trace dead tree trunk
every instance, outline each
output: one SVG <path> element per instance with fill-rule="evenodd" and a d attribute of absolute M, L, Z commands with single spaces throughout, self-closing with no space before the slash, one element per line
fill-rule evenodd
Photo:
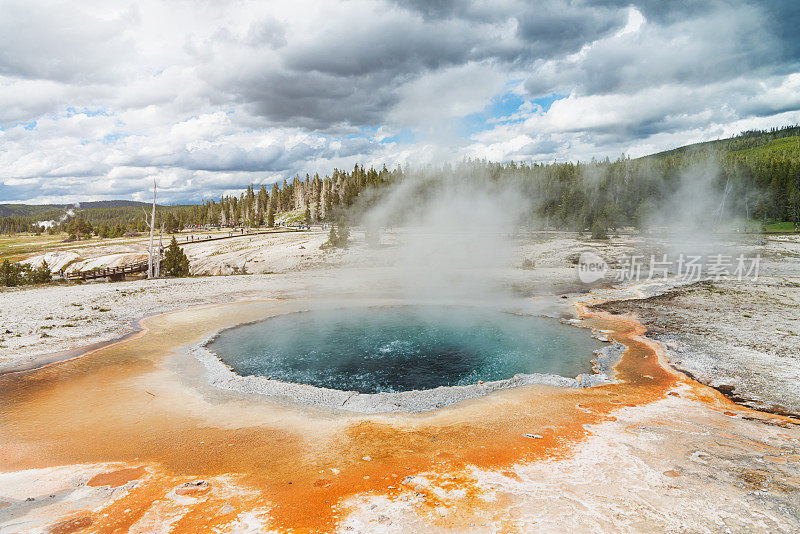
<path fill-rule="evenodd" d="M 154 269 L 153 246 L 155 222 L 156 198 L 157 185 L 154 178 L 154 193 L 151 217 L 149 224 L 150 228 L 150 232 L 148 252 L 148 279 L 156 277 Z"/>

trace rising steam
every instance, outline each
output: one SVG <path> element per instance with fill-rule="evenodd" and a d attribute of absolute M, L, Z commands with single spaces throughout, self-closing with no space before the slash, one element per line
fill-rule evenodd
<path fill-rule="evenodd" d="M 371 266 L 380 266 L 383 287 L 394 287 L 404 298 L 432 301 L 497 299 L 509 292 L 497 275 L 517 262 L 517 245 L 513 238 L 514 230 L 530 210 L 531 204 L 517 185 L 506 181 L 494 182 L 485 175 L 422 171 L 407 175 L 403 180 L 385 189 L 377 199 L 371 199 L 370 206 L 361 206 L 352 217 L 369 232 L 380 234 L 379 245 L 371 250 Z"/>

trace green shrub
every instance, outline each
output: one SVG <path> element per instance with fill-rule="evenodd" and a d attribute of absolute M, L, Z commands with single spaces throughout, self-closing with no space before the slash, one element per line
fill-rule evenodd
<path fill-rule="evenodd" d="M 28 284 L 42 283 L 49 282 L 53 276 L 47 262 L 43 261 L 41 265 L 35 269 L 27 264 L 12 263 L 7 259 L 0 264 L 0 286 L 13 287 Z"/>
<path fill-rule="evenodd" d="M 599 219 L 595 219 L 592 225 L 591 230 L 591 235 L 592 239 L 608 239 L 607 228 L 604 222 Z"/>

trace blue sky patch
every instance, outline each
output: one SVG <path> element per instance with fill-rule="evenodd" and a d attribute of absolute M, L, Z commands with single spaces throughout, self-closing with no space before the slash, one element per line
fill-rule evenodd
<path fill-rule="evenodd" d="M 459 133 L 465 137 L 469 137 L 477 133 L 491 128 L 498 123 L 511 123 L 523 121 L 525 116 L 513 116 L 521 111 L 521 109 L 526 102 L 521 94 L 514 92 L 507 92 L 493 98 L 491 102 L 483 111 L 466 116 L 462 119 Z M 546 113 L 554 102 L 569 95 L 552 94 L 551 95 L 527 101 L 530 104 L 540 107 Z"/>

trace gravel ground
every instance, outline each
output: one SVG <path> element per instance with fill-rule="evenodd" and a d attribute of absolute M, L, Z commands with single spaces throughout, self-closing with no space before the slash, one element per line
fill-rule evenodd
<path fill-rule="evenodd" d="M 723 280 L 701 282 L 648 298 L 607 303 L 598 307 L 614 313 L 630 313 L 636 315 L 650 330 L 649 336 L 664 343 L 671 363 L 701 382 L 719 389 L 737 401 L 755 408 L 780 413 L 800 414 L 800 289 L 800 282 L 791 279 L 770 277 L 752 281 Z"/>
<path fill-rule="evenodd" d="M 114 283 L 92 283 L 7 290 L 0 293 L 0 315 L 3 319 L 0 334 L 0 371 L 36 362 L 42 355 L 75 348 L 113 339 L 134 330 L 133 323 L 143 316 L 200 305 L 251 298 L 268 298 L 278 296 L 288 282 L 269 275 L 237 275 L 239 276 L 202 277 L 168 280 L 143 280 Z"/>

